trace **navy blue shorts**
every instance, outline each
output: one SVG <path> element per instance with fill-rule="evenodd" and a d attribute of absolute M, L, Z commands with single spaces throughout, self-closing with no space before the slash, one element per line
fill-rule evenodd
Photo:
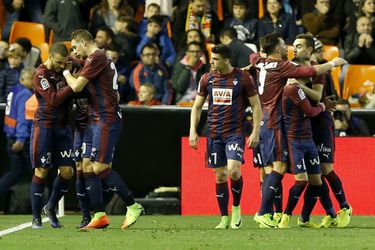
<path fill-rule="evenodd" d="M 324 113 L 318 116 L 323 116 L 312 119 L 313 139 L 317 147 L 321 163 L 334 163 L 335 144 L 334 123 L 333 119 L 324 114 L 326 112 L 322 112 Z"/>
<path fill-rule="evenodd" d="M 244 164 L 244 152 L 245 138 L 240 136 L 235 135 L 237 136 L 233 136 L 225 138 L 207 138 L 207 147 L 208 167 L 215 168 L 222 167 L 227 165 L 227 160 L 237 160 Z"/>
<path fill-rule="evenodd" d="M 317 149 L 315 143 L 311 138 L 306 140 L 289 140 L 288 143 L 290 159 L 290 169 L 293 174 L 303 173 L 307 172 L 309 174 L 320 174 L 321 172 L 320 162 Z"/>
<path fill-rule="evenodd" d="M 264 125 L 265 126 L 261 126 L 260 133 L 260 150 L 264 165 L 266 166 L 271 164 L 276 161 L 288 162 L 288 150 L 285 135 L 281 129 L 268 128 Z"/>
<path fill-rule="evenodd" d="M 72 159 L 73 135 L 72 131 L 70 127 L 56 128 L 44 128 L 37 126 L 33 125 L 31 133 L 30 150 L 30 156 L 31 160 L 32 168 L 48 168 L 64 166 L 72 166 L 73 162 Z"/>
<path fill-rule="evenodd" d="M 77 129 L 76 127 L 74 134 L 73 152 L 73 160 L 76 162 L 82 161 L 82 152 L 84 133 L 86 132 L 85 129 Z"/>
<path fill-rule="evenodd" d="M 120 120 L 114 123 L 108 124 L 102 122 L 89 124 L 86 128 L 83 136 L 82 155 L 83 158 L 90 158 L 91 161 L 94 161 L 107 164 L 111 163 L 113 160 L 114 152 L 116 143 L 121 132 L 122 125 L 122 121 Z"/>
<path fill-rule="evenodd" d="M 257 146 L 257 147 L 253 149 L 253 166 L 256 168 L 261 168 L 265 167 L 264 162 L 264 161 L 261 154 L 260 145 Z"/>

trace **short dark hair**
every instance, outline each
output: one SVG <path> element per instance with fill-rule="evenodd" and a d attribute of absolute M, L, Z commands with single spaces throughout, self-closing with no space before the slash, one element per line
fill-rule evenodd
<path fill-rule="evenodd" d="M 158 48 L 156 44 L 149 42 L 151 43 L 146 43 L 141 50 L 141 53 L 142 55 L 145 48 L 153 49 L 157 51 L 158 51 Z"/>
<path fill-rule="evenodd" d="M 110 27 L 106 26 L 103 26 L 101 27 L 95 32 L 102 31 L 107 34 L 105 35 L 110 38 L 112 40 L 114 39 L 115 35 L 113 31 Z"/>
<path fill-rule="evenodd" d="M 53 43 L 49 51 L 49 53 L 50 55 L 55 54 L 59 54 L 60 56 L 67 57 L 69 54 L 69 52 L 67 48 L 64 43 L 60 42 L 57 42 Z"/>
<path fill-rule="evenodd" d="M 280 44 L 280 42 L 279 38 L 283 38 L 282 37 L 279 33 L 271 33 L 264 36 L 259 39 L 260 44 L 260 48 L 261 46 L 263 52 L 268 55 L 269 54 L 273 52 L 274 52 L 275 48 Z"/>
<path fill-rule="evenodd" d="M 212 49 L 212 53 L 218 54 L 227 59 L 230 59 L 231 57 L 231 48 L 229 46 L 221 44 L 219 44 L 215 46 Z"/>
<path fill-rule="evenodd" d="M 148 23 L 155 23 L 159 25 L 161 28 L 163 24 L 163 17 L 159 15 L 155 15 L 153 16 L 148 18 Z"/>
<path fill-rule="evenodd" d="M 159 13 L 161 9 L 160 5 L 159 5 L 156 3 L 150 3 L 147 7 L 146 9 L 148 10 L 150 7 L 154 7 L 159 9 Z"/>
<path fill-rule="evenodd" d="M 247 9 L 248 5 L 248 2 L 244 0 L 233 0 L 232 3 L 232 8 L 234 5 L 241 6 L 245 6 Z"/>
<path fill-rule="evenodd" d="M 26 53 L 29 53 L 30 52 L 32 48 L 32 44 L 30 40 L 29 39 L 24 37 L 20 37 L 15 40 L 15 43 L 19 44 Z"/>
<path fill-rule="evenodd" d="M 120 53 L 121 53 L 121 46 L 114 42 L 111 42 L 111 43 L 107 45 L 105 49 L 110 51 L 114 51 Z"/>
<path fill-rule="evenodd" d="M 336 100 L 337 103 L 335 104 L 340 105 L 348 105 L 350 108 L 350 104 L 348 100 L 346 99 L 344 99 L 340 98 Z"/>
<path fill-rule="evenodd" d="M 312 35 L 306 34 L 298 34 L 296 37 L 296 39 L 304 39 L 306 42 L 307 47 L 311 47 L 313 50 L 314 52 L 315 48 L 315 44 L 314 37 Z"/>
<path fill-rule="evenodd" d="M 220 34 L 220 37 L 226 36 L 230 38 L 230 39 L 234 39 L 237 38 L 237 32 L 235 28 L 231 27 L 227 27 L 223 29 Z"/>
<path fill-rule="evenodd" d="M 87 42 L 94 42 L 94 39 L 92 35 L 88 30 L 80 29 L 73 32 L 72 32 L 71 36 L 71 40 L 75 39 L 76 40 L 83 40 Z"/>

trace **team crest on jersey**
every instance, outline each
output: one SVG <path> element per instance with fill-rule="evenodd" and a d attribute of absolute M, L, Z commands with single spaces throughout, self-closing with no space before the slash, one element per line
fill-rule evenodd
<path fill-rule="evenodd" d="M 232 89 L 218 88 L 213 88 L 212 90 L 213 104 L 216 105 L 232 105 L 232 95 L 233 91 Z"/>
<path fill-rule="evenodd" d="M 233 80 L 233 84 L 236 85 L 237 85 L 238 81 L 236 78 Z"/>
<path fill-rule="evenodd" d="M 304 100 L 306 98 L 305 95 L 304 91 L 301 89 L 299 89 L 298 92 L 298 94 L 301 100 Z"/>
<path fill-rule="evenodd" d="M 38 76 L 41 77 L 40 83 L 43 90 L 47 90 L 46 89 L 50 88 L 50 85 L 47 79 L 42 76 Z"/>

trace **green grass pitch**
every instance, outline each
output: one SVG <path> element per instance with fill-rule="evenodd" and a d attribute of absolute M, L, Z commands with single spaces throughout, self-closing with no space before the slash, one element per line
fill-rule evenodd
<path fill-rule="evenodd" d="M 297 215 L 292 218 L 292 229 L 260 229 L 253 221 L 253 216 L 243 216 L 243 226 L 238 230 L 214 230 L 213 228 L 219 221 L 219 217 L 215 216 L 142 216 L 137 223 L 127 230 L 120 230 L 123 216 L 110 216 L 111 224 L 107 229 L 98 230 L 82 231 L 75 229 L 76 224 L 81 220 L 79 215 L 67 215 L 60 219 L 64 227 L 60 229 L 52 229 L 48 222 L 43 224 L 45 228 L 38 230 L 26 229 L 0 237 L 0 249 L 4 250 L 13 249 L 46 249 L 50 250 L 65 249 L 78 249 L 82 250 L 91 249 L 143 249 L 147 250 L 162 249 L 278 249 L 375 249 L 375 218 L 370 216 L 353 216 L 350 225 L 343 229 L 336 228 L 324 229 L 302 229 L 296 226 Z M 31 215 L 0 215 L 0 231 L 16 226 L 22 223 L 29 222 Z M 315 221 L 320 221 L 321 217 L 313 217 Z"/>

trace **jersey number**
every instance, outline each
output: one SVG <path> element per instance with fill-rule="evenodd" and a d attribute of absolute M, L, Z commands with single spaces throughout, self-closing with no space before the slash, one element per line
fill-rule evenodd
<path fill-rule="evenodd" d="M 261 67 L 260 69 L 259 78 L 259 82 L 258 91 L 259 95 L 262 95 L 264 92 L 265 83 L 266 75 L 267 71 L 263 68 L 265 67 Z"/>
<path fill-rule="evenodd" d="M 113 69 L 115 73 L 113 79 L 113 88 L 114 90 L 118 90 L 118 75 L 115 65 L 114 61 L 113 63 L 112 61 L 110 65 L 111 69 Z"/>

